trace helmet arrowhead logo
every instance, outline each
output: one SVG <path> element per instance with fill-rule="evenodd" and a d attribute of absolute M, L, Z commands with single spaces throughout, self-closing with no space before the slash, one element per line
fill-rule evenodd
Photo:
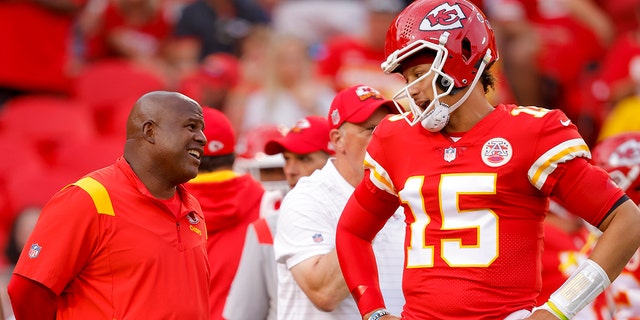
<path fill-rule="evenodd" d="M 458 4 L 451 5 L 447 3 L 442 3 L 427 14 L 422 21 L 418 30 L 428 31 L 437 30 L 449 30 L 463 27 L 461 20 L 465 19 L 467 18 L 462 9 Z"/>

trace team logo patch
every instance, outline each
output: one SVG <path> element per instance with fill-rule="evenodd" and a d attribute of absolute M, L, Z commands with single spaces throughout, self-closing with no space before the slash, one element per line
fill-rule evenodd
<path fill-rule="evenodd" d="M 193 212 L 191 212 L 187 214 L 187 218 L 189 222 L 189 223 L 193 225 L 198 224 L 199 220 L 199 217 Z"/>
<path fill-rule="evenodd" d="M 513 154 L 513 150 L 510 144 L 506 139 L 502 138 L 493 138 L 486 142 L 483 147 L 481 157 L 484 163 L 490 167 L 498 167 L 503 165 L 509 162 Z"/>
<path fill-rule="evenodd" d="M 319 243 L 324 241 L 322 234 L 318 233 L 317 233 L 312 236 L 313 240 L 315 243 Z"/>
<path fill-rule="evenodd" d="M 297 121 L 293 128 L 290 131 L 298 133 L 304 131 L 304 129 L 307 129 L 311 127 L 311 125 L 309 121 L 305 118 L 302 119 Z"/>
<path fill-rule="evenodd" d="M 210 152 L 214 153 L 223 149 L 225 144 L 220 141 L 217 140 L 213 140 L 209 142 L 208 141 L 207 148 Z"/>
<path fill-rule="evenodd" d="M 337 125 L 340 121 L 341 118 L 338 109 L 334 109 L 336 110 L 333 110 L 330 116 L 331 120 L 333 125 Z"/>
<path fill-rule="evenodd" d="M 444 150 L 444 160 L 448 162 L 453 162 L 451 161 L 455 160 L 456 156 L 457 153 L 456 148 L 450 147 Z"/>
<path fill-rule="evenodd" d="M 32 259 L 37 258 L 39 255 L 41 251 L 42 247 L 40 246 L 36 243 L 35 243 L 31 245 L 29 250 L 28 252 L 28 256 Z"/>
<path fill-rule="evenodd" d="M 420 25 L 419 30 L 429 31 L 436 30 L 450 30 L 464 27 L 463 26 L 461 21 L 467 18 L 467 16 L 463 11 L 462 7 L 458 4 L 451 5 L 445 2 L 433 9 L 425 16 Z"/>

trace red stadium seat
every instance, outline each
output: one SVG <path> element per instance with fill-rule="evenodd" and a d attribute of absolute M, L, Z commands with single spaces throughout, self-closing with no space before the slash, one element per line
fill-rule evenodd
<path fill-rule="evenodd" d="M 59 146 L 72 141 L 93 140 L 97 133 L 90 110 L 86 105 L 76 100 L 52 96 L 33 95 L 13 99 L 6 103 L 0 114 L 0 123 L 4 133 L 11 136 L 15 136 L 18 143 L 27 143 L 32 145 L 45 162 L 50 164 L 55 162 L 56 152 Z"/>
<path fill-rule="evenodd" d="M 117 59 L 110 59 L 92 63 L 85 67 L 76 80 L 74 87 L 74 96 L 78 99 L 89 104 L 93 110 L 98 130 L 103 134 L 111 134 L 115 125 L 122 125 L 112 120 L 113 109 L 122 99 L 131 100 L 151 91 L 165 90 L 167 86 L 165 80 L 156 72 L 142 67 L 130 61 Z"/>

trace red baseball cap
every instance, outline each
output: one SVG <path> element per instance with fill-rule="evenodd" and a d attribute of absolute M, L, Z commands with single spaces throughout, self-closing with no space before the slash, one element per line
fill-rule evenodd
<path fill-rule="evenodd" d="M 385 99 L 379 91 L 371 87 L 364 85 L 356 85 L 339 92 L 334 98 L 331 104 L 328 117 L 330 122 L 331 128 L 337 128 L 345 122 L 355 123 L 357 124 L 365 121 L 379 108 L 384 106 L 389 109 L 390 113 L 399 113 L 392 100 Z"/>
<path fill-rule="evenodd" d="M 203 132 L 207 139 L 207 143 L 204 149 L 204 156 L 217 156 L 230 154 L 234 152 L 236 141 L 235 134 L 230 121 L 225 114 L 218 110 L 210 107 L 203 107 L 203 113 L 205 125 L 205 128 Z"/>
<path fill-rule="evenodd" d="M 273 155 L 289 151 L 298 154 L 306 154 L 318 151 L 323 151 L 331 155 L 335 153 L 330 142 L 329 133 L 330 129 L 329 124 L 326 118 L 319 116 L 308 116 L 299 120 L 288 132 L 285 136 L 270 140 L 266 144 L 264 149 L 266 154 Z"/>

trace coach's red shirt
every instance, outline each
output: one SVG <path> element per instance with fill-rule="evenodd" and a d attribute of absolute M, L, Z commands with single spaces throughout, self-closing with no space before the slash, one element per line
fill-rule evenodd
<path fill-rule="evenodd" d="M 199 204 L 181 185 L 178 190 L 182 202 L 180 215 L 176 217 L 161 200 L 153 197 L 122 156 L 115 164 L 92 173 L 57 193 L 43 209 L 40 219 L 28 241 L 15 269 L 15 273 L 43 284 L 59 295 L 57 319 L 208 319 L 209 272 L 206 250 L 206 228 Z"/>

